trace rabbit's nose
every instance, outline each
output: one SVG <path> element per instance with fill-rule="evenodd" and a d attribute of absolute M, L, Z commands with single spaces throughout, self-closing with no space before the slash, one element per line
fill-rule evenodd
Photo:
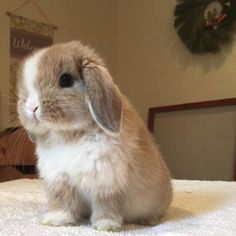
<path fill-rule="evenodd" d="M 33 110 L 34 114 L 38 109 L 38 106 L 36 106 Z"/>

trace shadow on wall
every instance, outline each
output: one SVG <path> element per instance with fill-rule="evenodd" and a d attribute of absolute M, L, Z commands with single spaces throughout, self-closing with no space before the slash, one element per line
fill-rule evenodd
<path fill-rule="evenodd" d="M 193 65 L 197 65 L 202 68 L 202 69 L 204 72 L 208 72 L 213 69 L 216 69 L 222 66 L 227 58 L 232 52 L 232 48 L 233 50 L 234 43 L 233 42 L 223 46 L 220 52 L 212 53 L 208 53 L 200 55 L 201 54 L 193 54 L 189 51 L 186 49 L 187 50 L 182 50 L 182 54 L 178 54 L 179 58 L 176 59 L 182 63 L 183 68 Z M 203 58 L 204 56 L 204 60 Z"/>
<path fill-rule="evenodd" d="M 180 38 L 174 26 L 174 21 L 175 19 L 173 13 L 170 13 L 170 17 L 168 20 L 168 27 L 163 31 L 162 29 L 162 35 L 159 39 L 159 48 L 165 48 L 168 53 L 168 57 L 167 60 L 162 61 L 163 65 L 167 64 L 171 61 L 173 61 L 173 56 L 175 61 L 178 61 L 180 66 L 184 68 L 191 66 L 199 66 L 204 72 L 208 72 L 215 69 L 220 67 L 224 64 L 225 60 L 231 56 L 233 49 L 235 45 L 235 41 L 236 37 L 229 42 L 222 45 L 220 52 L 199 54 L 194 54 L 189 51 Z M 174 7 L 172 10 L 174 11 Z"/>
<path fill-rule="evenodd" d="M 178 56 L 174 59 L 179 62 L 183 69 L 190 66 L 195 65 L 193 66 L 198 65 L 206 73 L 210 71 L 218 68 L 222 66 L 228 57 L 232 54 L 233 48 L 235 46 L 235 42 L 233 40 L 227 44 L 224 44 L 221 48 L 220 52 L 218 52 L 212 53 L 212 52 L 201 54 L 194 54 L 190 52 L 181 40 L 173 26 L 173 30 L 171 34 L 166 38 L 167 42 L 170 42 L 169 46 L 169 50 L 175 55 L 177 55 Z M 173 31 L 174 33 L 176 35 L 173 35 Z M 175 38 L 174 42 L 173 38 Z"/>

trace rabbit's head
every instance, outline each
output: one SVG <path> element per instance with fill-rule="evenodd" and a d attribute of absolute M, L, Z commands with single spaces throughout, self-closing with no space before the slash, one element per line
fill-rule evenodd
<path fill-rule="evenodd" d="M 46 130 L 74 130 L 84 128 L 90 125 L 95 121 L 100 128 L 109 133 L 114 134 L 119 133 L 121 127 L 122 111 L 122 96 L 118 88 L 113 82 L 111 77 L 102 60 L 93 50 L 79 42 L 74 41 L 67 43 L 57 44 L 47 48 L 40 49 L 24 60 L 19 74 L 18 93 L 18 111 L 21 122 L 26 129 L 31 132 L 38 132 Z"/>

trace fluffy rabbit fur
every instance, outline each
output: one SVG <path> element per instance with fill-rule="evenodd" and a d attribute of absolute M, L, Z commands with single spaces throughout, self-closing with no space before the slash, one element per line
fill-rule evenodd
<path fill-rule="evenodd" d="M 40 176 L 44 181 L 47 192 L 49 209 L 42 219 L 42 224 L 53 225 L 60 225 L 77 224 L 83 217 L 89 217 L 93 227 L 99 230 L 116 230 L 125 222 L 148 224 L 156 224 L 160 216 L 165 212 L 171 201 L 172 191 L 170 174 L 149 132 L 127 99 L 119 90 L 113 81 L 101 58 L 91 49 L 76 41 L 60 44 L 36 51 L 23 61 L 19 75 L 18 92 L 19 97 L 18 104 L 18 112 L 22 124 L 28 132 L 31 139 L 35 142 Z"/>

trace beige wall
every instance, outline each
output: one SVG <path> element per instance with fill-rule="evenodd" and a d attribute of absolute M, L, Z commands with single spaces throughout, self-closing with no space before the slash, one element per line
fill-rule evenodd
<path fill-rule="evenodd" d="M 192 55 L 181 42 L 176 33 L 173 26 L 173 11 L 176 0 L 49 0 L 37 0 L 38 4 L 45 10 L 54 24 L 58 25 L 59 29 L 55 36 L 55 41 L 66 41 L 74 39 L 79 39 L 93 46 L 104 57 L 113 76 L 120 86 L 122 91 L 128 96 L 139 112 L 145 121 L 149 107 L 215 99 L 235 97 L 236 93 L 236 47 L 225 48 L 220 54 L 208 54 L 201 56 Z M 0 88 L 1 92 L 0 101 L 0 129 L 7 126 L 7 100 L 5 96 L 9 90 L 9 19 L 4 12 L 14 10 L 24 0 L 0 0 L 0 7 Z M 32 6 L 28 6 L 18 13 L 37 20 L 43 20 L 38 13 Z M 169 139 L 167 142 L 167 148 L 169 148 Z M 227 139 L 223 145 L 227 145 Z M 183 164 L 183 168 L 189 168 Z M 189 137 L 193 144 L 193 139 Z"/>
<path fill-rule="evenodd" d="M 178 37 L 173 26 L 174 21 L 173 12 L 177 0 L 120 0 L 119 5 L 119 55 L 118 59 L 119 73 L 119 85 L 131 100 L 146 122 L 148 107 L 225 98 L 236 97 L 236 46 L 225 48 L 223 52 L 216 54 L 207 54 L 200 56 L 193 55 L 187 50 Z M 184 117 L 180 123 L 177 114 L 166 114 L 162 120 L 160 115 L 155 123 L 157 128 L 156 135 L 165 159 L 172 173 L 173 177 L 177 178 L 200 179 L 216 179 L 227 180 L 232 179 L 232 170 L 235 154 L 235 112 L 232 121 L 220 113 L 216 116 L 208 117 L 204 124 L 205 116 L 202 121 L 196 116 L 188 125 L 189 130 L 184 133 L 186 125 L 186 117 L 184 112 L 180 114 Z M 230 127 L 233 134 L 229 132 L 226 136 L 224 131 Z M 223 124 L 220 132 L 218 128 L 219 124 Z"/>
<path fill-rule="evenodd" d="M 195 56 L 190 53 L 181 42 L 176 33 L 173 26 L 173 9 L 177 0 L 120 0 L 119 6 L 119 83 L 145 120 L 146 120 L 148 108 L 152 106 L 156 106 L 207 100 L 234 97 L 236 96 L 236 47 L 228 48 L 221 53 L 201 56 Z"/>
<path fill-rule="evenodd" d="M 41 0 L 37 0 L 38 5 L 43 9 L 53 23 L 57 25 L 59 28 L 55 35 L 55 41 L 67 41 L 75 39 L 79 39 L 95 48 L 105 59 L 109 68 L 114 77 L 117 77 L 118 69 L 117 65 L 118 53 L 118 0 Z M 9 17 L 4 13 L 7 11 L 12 11 L 26 0 L 0 0 L 0 70 L 1 74 L 0 81 L 0 130 L 8 125 L 7 119 L 8 115 L 7 99 L 9 88 L 9 45 Z M 32 4 L 29 4 L 21 10 L 19 10 L 18 14 L 41 21 L 44 20 Z"/>
<path fill-rule="evenodd" d="M 144 120 L 146 120 L 148 108 L 152 106 L 156 106 L 188 102 L 231 97 L 235 96 L 236 81 L 234 77 L 236 70 L 234 63 L 236 59 L 236 47 L 227 48 L 221 53 L 214 55 L 193 56 L 180 41 L 173 27 L 173 11 L 176 0 L 69 0 L 38 0 L 37 2 L 49 16 L 52 22 L 58 25 L 59 29 L 56 33 L 55 41 L 66 41 L 74 39 L 80 39 L 96 48 L 105 59 L 113 75 L 123 91 L 132 101 Z M 4 97 L 8 90 L 9 66 L 9 19 L 4 12 L 14 10 L 24 0 L 1 0 L 0 5 L 0 59 L 1 82 L 0 87 L 4 92 Z M 34 19 L 43 20 L 33 5 L 28 5 L 18 13 Z M 0 117 L 7 111 L 1 110 Z M 0 101 L 4 98 L 2 94 Z M 0 129 L 3 122 L 0 122 Z"/>

